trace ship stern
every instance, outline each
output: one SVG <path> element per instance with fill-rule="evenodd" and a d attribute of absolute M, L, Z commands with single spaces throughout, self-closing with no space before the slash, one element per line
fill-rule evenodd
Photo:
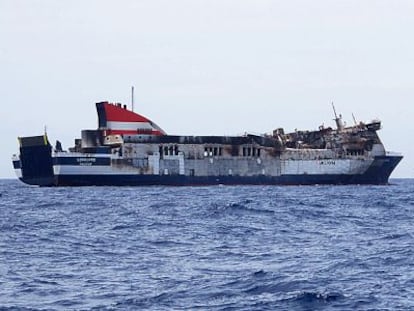
<path fill-rule="evenodd" d="M 47 186 L 55 186 L 55 177 L 53 171 L 52 148 L 46 135 L 39 136 L 21 137 L 19 138 L 20 148 L 20 155 L 14 155 L 12 160 L 14 169 L 18 178 L 23 182 L 30 185 Z"/>

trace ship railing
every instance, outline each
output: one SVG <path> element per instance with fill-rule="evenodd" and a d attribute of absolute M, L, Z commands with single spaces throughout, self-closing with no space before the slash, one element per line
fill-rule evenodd
<path fill-rule="evenodd" d="M 53 154 L 54 157 L 84 157 L 82 158 L 89 157 L 95 157 L 93 158 L 100 157 L 107 157 L 111 155 L 107 154 L 89 153 L 74 152 L 56 151 L 54 151 Z"/>
<path fill-rule="evenodd" d="M 402 153 L 391 151 L 386 151 L 386 156 L 402 156 Z"/>

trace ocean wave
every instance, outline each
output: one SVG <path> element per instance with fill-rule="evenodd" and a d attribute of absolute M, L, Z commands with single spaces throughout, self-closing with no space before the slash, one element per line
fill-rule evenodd
<path fill-rule="evenodd" d="M 414 250 L 412 225 L 414 221 L 413 203 L 414 181 L 399 181 L 391 187 L 354 186 L 278 187 L 136 187 L 39 188 L 22 186 L 16 182 L 4 181 L 1 185 L 0 254 L 2 260 L 0 266 L 0 311 L 29 310 L 245 310 L 413 310 L 411 269 Z"/>
<path fill-rule="evenodd" d="M 289 302 L 307 307 L 315 307 L 318 305 L 323 305 L 342 300 L 346 298 L 343 294 L 336 292 L 329 292 L 309 291 L 302 291 L 294 296 L 294 297 L 289 299 Z"/>

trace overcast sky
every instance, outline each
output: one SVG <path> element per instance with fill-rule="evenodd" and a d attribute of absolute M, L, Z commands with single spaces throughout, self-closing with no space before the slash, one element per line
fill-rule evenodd
<path fill-rule="evenodd" d="M 17 136 L 43 134 L 45 125 L 51 142 L 59 139 L 65 148 L 69 148 L 82 129 L 94 129 L 98 126 L 94 102 L 106 100 L 130 104 L 130 86 L 135 85 L 135 110 L 150 118 L 170 134 L 205 135 L 241 134 L 245 132 L 264 133 L 282 126 L 287 132 L 296 129 L 316 129 L 322 124 L 333 126 L 332 100 L 348 122 L 352 123 L 352 113 L 360 120 L 366 121 L 377 118 L 383 120 L 383 128 L 379 133 L 387 149 L 403 153 L 405 157 L 392 177 L 414 177 L 414 39 L 414 1 L 384 0 L 280 0 L 122 0 L 114 1 L 92 0 L 0 0 L 0 82 L 2 146 L 0 150 L 0 178 L 14 177 L 11 162 L 11 155 L 18 152 Z"/>

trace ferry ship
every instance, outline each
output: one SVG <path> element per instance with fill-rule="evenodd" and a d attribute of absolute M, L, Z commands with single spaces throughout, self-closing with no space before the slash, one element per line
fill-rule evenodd
<path fill-rule="evenodd" d="M 99 102 L 96 106 L 98 117 L 98 128 L 93 130 L 81 130 L 81 138 L 75 139 L 73 147 L 63 151 L 62 144 L 58 141 L 52 145 L 47 134 L 33 136 L 19 137 L 19 154 L 13 155 L 12 162 L 17 177 L 26 184 L 44 186 L 136 186 L 159 185 L 177 186 L 198 185 L 302 185 L 327 184 L 387 184 L 391 174 L 402 158 L 401 154 L 386 151 L 377 133 L 381 128 L 381 122 L 377 120 L 366 123 L 360 122 L 346 127 L 341 116 L 335 113 L 336 128 L 320 126 L 318 130 L 295 131 L 287 134 L 281 127 L 264 135 L 216 136 L 185 136 L 169 135 L 153 121 L 119 103 Z"/>

